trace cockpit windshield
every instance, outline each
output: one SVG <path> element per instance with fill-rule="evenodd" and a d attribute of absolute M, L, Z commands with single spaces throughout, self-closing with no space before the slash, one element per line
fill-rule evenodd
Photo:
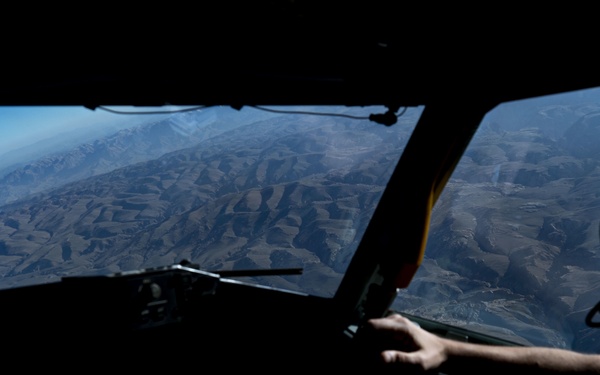
<path fill-rule="evenodd" d="M 600 299 L 600 108 L 600 89 L 585 90 L 500 104 L 487 114 L 436 204 L 433 210 L 429 236 L 423 262 L 408 288 L 401 290 L 394 304 L 394 309 L 410 314 L 525 345 L 551 346 L 596 353 L 600 352 L 600 332 L 586 324 L 587 315 Z"/>
<path fill-rule="evenodd" d="M 1 155 L 0 168 L 0 289 L 58 281 L 63 277 L 105 274 L 168 266 L 186 261 L 202 269 L 262 285 L 321 296 L 333 296 L 382 192 L 421 113 L 421 107 L 407 108 L 392 127 L 370 121 L 368 116 L 385 112 L 386 107 L 307 107 L 244 107 L 240 109 L 214 106 L 158 109 L 110 107 L 91 110 L 81 107 L 5 107 L 0 109 Z"/>
<path fill-rule="evenodd" d="M 56 282 L 69 276 L 105 275 L 186 264 L 246 283 L 322 297 L 334 297 L 424 107 L 405 107 L 391 126 L 371 121 L 371 115 L 387 112 L 387 107 L 305 106 L 242 107 L 210 106 L 150 109 L 131 107 L 2 107 L 0 111 L 0 290 Z M 504 103 L 487 113 L 433 208 L 424 257 L 409 286 L 400 290 L 390 308 L 411 316 L 458 329 L 491 337 L 517 344 L 550 346 L 600 353 L 600 333 L 586 322 L 589 312 L 600 299 L 600 130 L 600 88 L 574 92 Z"/>

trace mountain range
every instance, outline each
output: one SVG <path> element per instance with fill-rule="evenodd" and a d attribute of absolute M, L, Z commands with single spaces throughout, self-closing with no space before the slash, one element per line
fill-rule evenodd
<path fill-rule="evenodd" d="M 254 112 L 239 123 L 231 109 L 215 108 L 178 115 L 123 130 L 65 151 L 17 165 L 0 179 L 0 289 L 57 281 L 66 276 L 103 274 L 170 265 L 189 259 L 207 271 L 259 269 L 301 268 L 302 275 L 267 276 L 249 279 L 264 285 L 332 297 L 358 244 L 420 112 L 409 110 L 399 123 L 391 127 L 345 118 Z M 599 257 L 600 199 L 599 145 L 600 119 L 593 105 L 544 103 L 530 108 L 525 120 L 503 107 L 503 118 L 487 117 L 434 208 L 425 258 L 410 287 L 400 292 L 392 307 L 416 315 L 490 333 L 519 343 L 572 347 L 586 351 L 600 349 L 600 335 L 583 323 L 587 310 L 597 302 L 600 291 Z"/>
<path fill-rule="evenodd" d="M 230 112 L 190 113 L 137 128 L 122 130 L 113 135 L 19 168 L 3 177 L 1 191 L 15 199 L 0 207 L 0 269 L 5 287 L 40 283 L 71 275 L 102 274 L 169 265 L 185 260 L 193 261 L 206 270 L 240 269 L 303 268 L 302 276 L 279 276 L 258 280 L 263 284 L 331 296 L 339 281 L 410 133 L 411 127 L 387 128 L 381 125 L 334 117 L 330 118 L 253 112 L 242 121 L 232 121 Z M 413 123 L 416 115 L 402 120 Z"/>
<path fill-rule="evenodd" d="M 526 126 L 484 126 L 476 135 L 434 209 L 425 257 L 422 265 L 409 288 L 400 292 L 394 308 L 417 315 L 490 334 L 523 344 L 548 345 L 594 352 L 600 351 L 600 333 L 585 324 L 586 313 L 600 300 L 600 143 L 596 142 L 600 135 L 600 118 L 595 107 L 588 105 L 584 108 L 575 106 L 537 106 L 537 123 L 529 117 Z M 562 123 L 563 129 L 559 138 L 554 123 Z M 568 127 L 559 119 L 568 117 Z"/>

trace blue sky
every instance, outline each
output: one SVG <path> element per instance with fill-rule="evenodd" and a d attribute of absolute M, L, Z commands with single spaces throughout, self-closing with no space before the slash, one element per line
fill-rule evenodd
<path fill-rule="evenodd" d="M 107 121 L 114 121 L 119 119 L 119 115 L 112 114 L 101 110 L 92 111 L 84 107 L 62 107 L 58 106 L 54 107 L 37 107 L 21 106 L 19 107 L 0 107 L 0 154 L 4 153 L 13 149 L 27 145 L 32 144 L 49 136 L 66 131 Z"/>
<path fill-rule="evenodd" d="M 133 121 L 131 116 L 112 113 L 101 109 L 91 110 L 81 106 L 18 106 L 4 107 L 0 106 L 0 155 L 12 150 L 35 143 L 51 136 L 77 129 L 105 124 L 115 124 L 128 121 L 133 125 L 140 123 Z M 145 111 L 157 111 L 156 108 L 141 109 L 136 107 L 130 107 L 118 106 L 110 109 L 122 111 L 132 111 L 137 113 Z M 176 111 L 187 107 L 165 106 L 157 110 L 164 111 Z M 151 118 L 150 114 L 146 119 Z"/>

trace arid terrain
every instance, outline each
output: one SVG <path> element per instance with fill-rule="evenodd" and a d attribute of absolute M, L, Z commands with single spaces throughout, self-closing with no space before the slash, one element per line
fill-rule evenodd
<path fill-rule="evenodd" d="M 17 165 L 0 179 L 0 287 L 5 288 L 57 281 L 62 277 L 110 273 L 172 265 L 186 259 L 209 271 L 302 268 L 302 275 L 263 276 L 250 280 L 264 285 L 325 296 L 333 296 L 407 139 L 418 115 L 410 112 L 398 124 L 391 127 L 346 118 L 264 114 L 235 125 L 231 114 L 214 111 L 198 115 L 191 113 L 119 132 L 69 150 Z M 434 208 L 425 258 L 409 289 L 401 290 L 393 307 L 416 315 L 490 333 L 518 342 L 580 348 L 600 348 L 600 335 L 583 324 L 586 312 L 599 300 L 600 154 L 600 119 L 590 108 L 543 106 L 530 111 L 526 121 L 501 123 L 488 120 L 475 138 Z"/>

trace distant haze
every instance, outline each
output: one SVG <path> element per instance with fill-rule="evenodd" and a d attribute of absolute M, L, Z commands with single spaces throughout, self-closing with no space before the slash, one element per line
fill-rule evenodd
<path fill-rule="evenodd" d="M 105 111 L 101 109 L 91 110 L 84 107 L 72 106 L 40 106 L 36 107 L 28 106 L 13 106 L 9 107 L 0 107 L 0 155 L 12 150 L 20 148 L 60 134 L 101 125 L 125 123 L 131 119 L 126 116 Z M 134 107 L 118 107 L 122 111 L 142 111 Z M 176 110 L 171 108 L 166 110 Z"/>

